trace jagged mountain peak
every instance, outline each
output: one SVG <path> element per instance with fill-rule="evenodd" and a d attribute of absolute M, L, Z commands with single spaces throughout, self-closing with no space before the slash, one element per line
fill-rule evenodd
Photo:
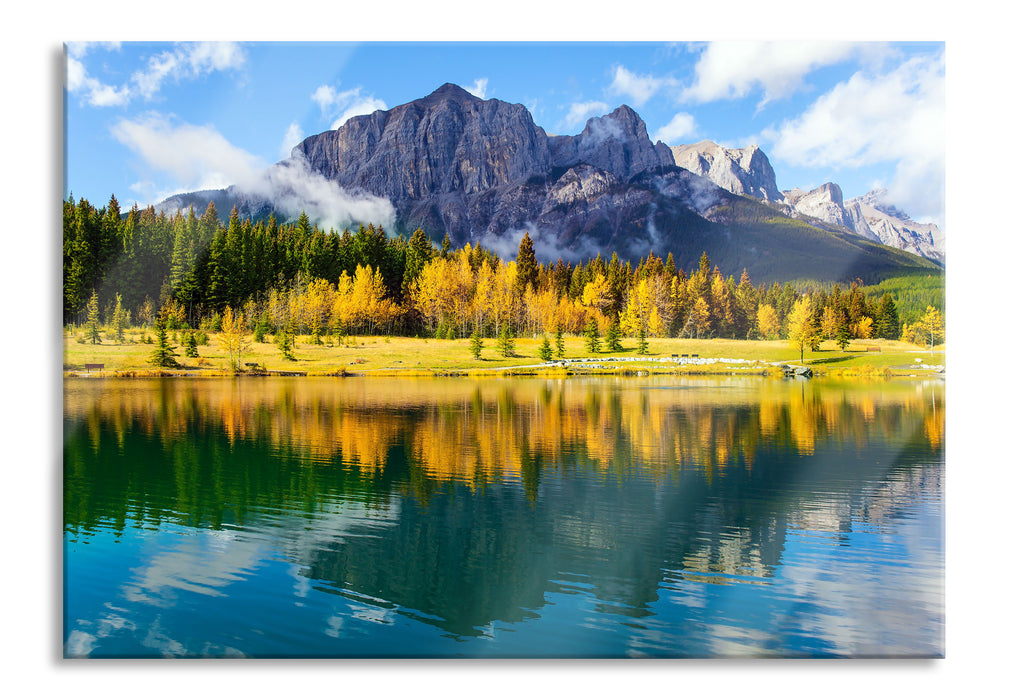
<path fill-rule="evenodd" d="M 681 266 L 691 266 L 706 252 L 730 275 L 746 267 L 752 279 L 770 278 L 782 266 L 813 279 L 841 273 L 864 254 L 871 260 L 888 254 L 863 249 L 841 240 L 826 239 L 808 225 L 797 238 L 793 226 L 781 230 L 773 221 L 781 211 L 754 201 L 740 202 L 737 193 L 759 200 L 782 201 L 770 163 L 757 145 L 728 150 L 709 141 L 678 148 L 679 158 L 664 142 L 653 143 L 640 116 L 627 104 L 587 121 L 579 134 L 551 136 L 538 126 L 525 106 L 496 99 L 484 100 L 452 83 L 445 83 L 424 98 L 347 120 L 340 128 L 304 138 L 287 159 L 272 166 L 259 186 L 220 190 L 218 205 L 235 203 L 243 215 L 261 216 L 275 210 L 287 219 L 304 210 L 313 218 L 326 211 L 325 227 L 373 221 L 402 234 L 421 228 L 437 240 L 447 235 L 454 245 L 477 242 L 506 256 L 513 253 L 524 233 L 530 231 L 543 258 L 587 259 L 615 252 L 625 258 L 672 253 Z M 172 202 L 182 208 L 188 199 L 181 195 Z M 896 258 L 879 265 L 904 265 Z"/>
<path fill-rule="evenodd" d="M 711 180 L 720 187 L 736 194 L 741 194 L 779 203 L 783 198 L 777 187 L 775 174 L 768 158 L 756 144 L 736 149 L 724 147 L 710 140 L 705 140 L 692 144 L 682 144 L 671 148 L 676 165 Z"/>
<path fill-rule="evenodd" d="M 478 97 L 461 87 L 453 83 L 445 83 L 425 97 L 414 102 L 429 105 L 452 100 L 464 103 L 482 102 L 486 101 Z"/>

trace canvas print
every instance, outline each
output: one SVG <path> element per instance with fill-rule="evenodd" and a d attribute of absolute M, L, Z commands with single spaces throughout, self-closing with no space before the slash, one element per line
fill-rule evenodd
<path fill-rule="evenodd" d="M 473 658 L 942 657 L 945 653 L 945 48 L 942 43 L 713 41 L 693 43 L 118 43 L 72 42 L 64 46 L 62 641 L 66 658 Z"/>

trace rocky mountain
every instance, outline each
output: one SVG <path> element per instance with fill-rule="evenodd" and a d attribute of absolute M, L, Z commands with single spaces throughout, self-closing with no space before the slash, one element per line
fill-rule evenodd
<path fill-rule="evenodd" d="M 936 224 L 926 224 L 913 221 L 907 214 L 886 202 L 886 190 L 875 190 L 865 195 L 844 202 L 844 210 L 851 222 L 849 227 L 867 238 L 940 262 L 945 262 L 945 235 Z"/>
<path fill-rule="evenodd" d="M 235 206 L 243 216 L 264 216 L 272 211 L 289 220 L 304 210 L 315 219 L 327 212 L 342 226 L 372 220 L 405 235 L 422 227 L 434 241 L 447 235 L 455 245 L 478 242 L 508 258 L 513 257 L 523 234 L 530 232 L 540 260 L 581 260 L 614 253 L 625 259 L 672 253 L 679 267 L 691 268 L 705 251 L 725 273 L 739 275 L 745 267 L 754 281 L 797 278 L 844 280 L 858 275 L 864 280 L 925 264 L 921 260 L 853 234 L 829 232 L 782 214 L 788 208 L 777 188 L 769 161 L 757 147 L 735 150 L 709 146 L 679 151 L 651 141 L 641 118 L 627 105 L 588 121 L 580 134 L 548 136 L 523 105 L 478 98 L 459 87 L 448 83 L 422 99 L 350 119 L 337 130 L 310 136 L 256 181 L 221 190 L 176 196 L 158 206 L 167 210 L 203 206 L 212 199 L 222 213 Z M 701 177 L 679 160 L 706 173 Z"/>
<path fill-rule="evenodd" d="M 839 186 L 829 182 L 811 191 L 792 189 L 779 194 L 773 168 L 764 153 L 755 144 L 743 149 L 729 149 L 709 141 L 671 147 L 675 164 L 711 181 L 720 187 L 734 193 L 773 203 L 782 203 L 789 215 L 803 217 L 814 226 L 824 222 L 830 228 L 840 227 L 869 239 L 942 263 L 945 258 L 945 236 L 937 225 L 914 222 L 908 215 L 885 203 L 885 189 L 846 201 Z"/>
<path fill-rule="evenodd" d="M 705 140 L 698 143 L 675 146 L 672 150 L 676 165 L 708 179 L 724 189 L 736 194 L 751 196 L 760 199 L 775 202 L 783 201 L 783 197 L 777 188 L 775 173 L 768 159 L 758 146 L 751 145 L 743 149 L 732 149 L 723 147 L 709 140 Z"/>
<path fill-rule="evenodd" d="M 845 207 L 841 188 L 833 183 L 826 183 L 818 188 L 808 192 L 798 189 L 787 190 L 784 194 L 785 200 L 794 211 L 830 224 L 854 230 L 852 217 Z"/>

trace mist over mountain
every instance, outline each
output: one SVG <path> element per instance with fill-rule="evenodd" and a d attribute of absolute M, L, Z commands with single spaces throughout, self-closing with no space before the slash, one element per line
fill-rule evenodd
<path fill-rule="evenodd" d="M 679 267 L 693 267 L 704 251 L 727 274 L 739 275 L 745 267 L 754 281 L 778 279 L 870 280 L 912 269 L 939 269 L 921 256 L 930 247 L 918 246 L 911 255 L 891 246 L 903 236 L 900 225 L 883 230 L 867 201 L 858 217 L 821 219 L 816 207 L 805 207 L 778 191 L 772 166 L 760 148 L 726 149 L 710 142 L 672 148 L 649 138 L 644 121 L 627 105 L 589 121 L 579 135 L 548 136 L 523 105 L 479 98 L 450 83 L 421 99 L 347 120 L 339 129 L 306 137 L 287 158 L 258 175 L 226 189 L 177 195 L 156 206 L 163 210 L 203 208 L 212 200 L 223 213 L 236 206 L 241 216 L 295 219 L 303 210 L 326 227 L 340 228 L 370 221 L 402 235 L 421 227 L 435 242 L 447 235 L 454 245 L 478 244 L 513 258 L 521 238 L 528 230 L 541 260 L 582 260 L 615 253 L 624 259 L 672 254 Z"/>

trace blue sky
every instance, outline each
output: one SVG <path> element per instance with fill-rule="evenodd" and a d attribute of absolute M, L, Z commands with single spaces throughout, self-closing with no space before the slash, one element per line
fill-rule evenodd
<path fill-rule="evenodd" d="M 68 43 L 66 49 L 65 190 L 103 205 L 113 192 L 122 205 L 154 203 L 175 192 L 226 186 L 285 157 L 301 138 L 338 126 L 349 116 L 393 107 L 428 94 L 447 81 L 461 85 L 480 97 L 525 104 L 548 134 L 578 134 L 587 120 L 627 103 L 643 117 L 651 138 L 673 145 L 708 139 L 732 148 L 758 143 L 774 165 L 779 189 L 811 189 L 829 181 L 840 185 L 846 199 L 886 186 L 894 202 L 916 219 L 945 224 L 945 46 L 942 42 L 722 41 L 710 42 L 398 42 L 360 43 L 232 42 Z"/>

